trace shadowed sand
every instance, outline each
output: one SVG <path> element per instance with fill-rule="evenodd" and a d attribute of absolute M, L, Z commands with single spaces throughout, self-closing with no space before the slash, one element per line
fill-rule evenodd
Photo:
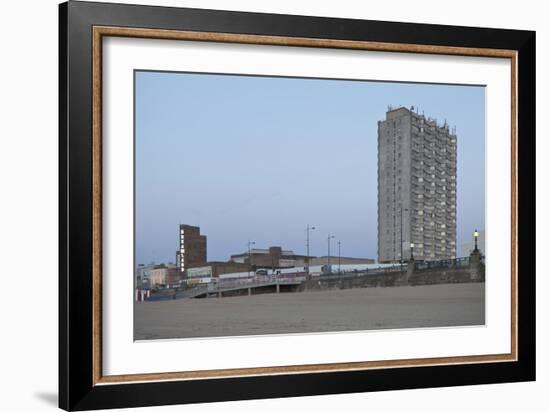
<path fill-rule="evenodd" d="M 485 324 L 485 283 L 468 284 L 450 284 L 408 287 L 362 288 L 342 290 L 312 291 L 300 293 L 267 294 L 224 298 L 190 299 L 140 303 L 135 305 L 135 340 L 149 339 L 232 336 L 290 333 L 318 332 L 449 326 L 481 325 Z"/>

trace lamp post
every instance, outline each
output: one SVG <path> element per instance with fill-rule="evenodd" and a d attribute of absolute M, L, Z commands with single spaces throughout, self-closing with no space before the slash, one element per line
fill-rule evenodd
<path fill-rule="evenodd" d="M 340 275 L 341 269 L 341 241 L 338 241 L 338 272 Z"/>
<path fill-rule="evenodd" d="M 336 236 L 329 234 L 327 238 L 328 248 L 327 264 L 329 271 L 330 269 L 330 240 Z"/>
<path fill-rule="evenodd" d="M 408 212 L 408 210 L 406 207 L 405 209 L 401 207 L 400 218 L 400 263 L 402 264 L 404 260 L 403 257 L 403 212 L 406 211 Z"/>
<path fill-rule="evenodd" d="M 248 240 L 248 268 L 249 266 L 248 274 L 250 278 L 251 259 L 251 248 L 250 250 L 251 245 L 255 245 L 255 242 L 253 241 Z"/>
<path fill-rule="evenodd" d="M 414 243 L 411 242 L 410 245 L 410 256 L 411 254 L 410 258 L 412 262 L 414 259 L 413 253 L 414 247 Z"/>
<path fill-rule="evenodd" d="M 474 236 L 475 246 L 474 251 L 477 252 L 478 250 L 478 241 L 479 233 L 476 228 L 473 235 Z"/>
<path fill-rule="evenodd" d="M 310 241 L 310 230 L 314 230 L 316 229 L 315 227 L 308 224 L 306 230 L 307 235 L 306 236 L 306 247 L 307 259 L 306 270 L 306 274 L 309 278 L 310 268 L 310 253 L 309 249 Z"/>

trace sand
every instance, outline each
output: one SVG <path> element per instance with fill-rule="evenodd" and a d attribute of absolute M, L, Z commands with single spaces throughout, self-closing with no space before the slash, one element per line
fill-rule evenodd
<path fill-rule="evenodd" d="M 184 299 L 155 302 L 135 303 L 135 340 L 153 339 L 230 336 L 318 332 L 452 326 L 481 325 L 485 324 L 485 283 L 468 284 L 454 284 L 376 288 L 360 288 L 344 290 L 315 291 L 204 299 Z"/>

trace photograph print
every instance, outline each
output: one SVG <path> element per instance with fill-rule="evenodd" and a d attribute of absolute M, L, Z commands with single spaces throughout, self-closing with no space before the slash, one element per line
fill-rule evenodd
<path fill-rule="evenodd" d="M 485 318 L 485 86 L 135 70 L 134 75 L 134 232 L 134 340 L 200 338 L 424 328 L 484 326 Z"/>

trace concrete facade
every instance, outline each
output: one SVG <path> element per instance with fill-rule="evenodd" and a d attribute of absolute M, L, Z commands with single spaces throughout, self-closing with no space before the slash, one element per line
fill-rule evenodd
<path fill-rule="evenodd" d="M 456 237 L 457 139 L 455 133 L 450 131 L 446 121 L 441 127 L 435 120 L 403 107 L 395 109 L 390 108 L 386 114 L 386 119 L 378 122 L 378 261 L 383 262 L 395 262 L 411 259 L 411 243 L 414 259 L 429 260 L 451 259 L 456 257 Z"/>

